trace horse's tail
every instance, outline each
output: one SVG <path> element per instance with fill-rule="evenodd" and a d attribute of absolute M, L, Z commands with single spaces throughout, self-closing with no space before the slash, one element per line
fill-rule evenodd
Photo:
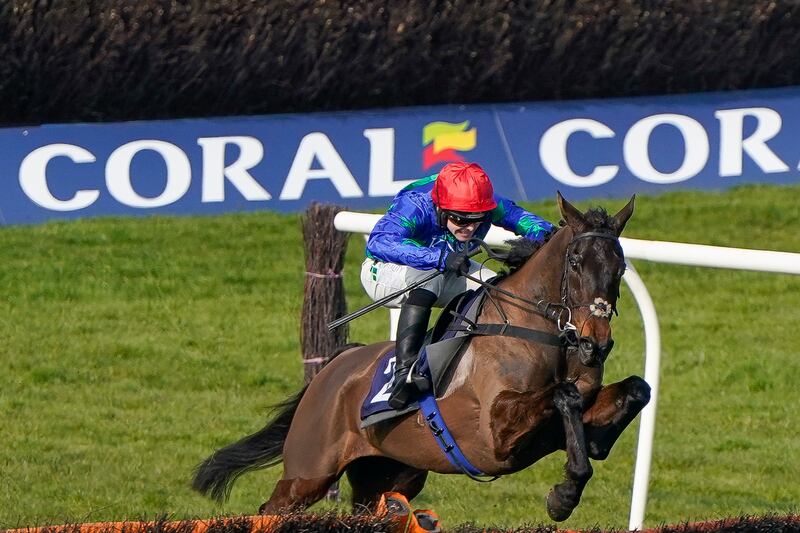
<path fill-rule="evenodd" d="M 273 407 L 277 413 L 264 428 L 236 442 L 218 450 L 196 468 L 192 484 L 193 489 L 220 502 L 228 498 L 233 484 L 239 476 L 252 470 L 273 466 L 281 462 L 283 446 L 296 410 L 307 388 L 305 386 L 300 392 Z"/>
<path fill-rule="evenodd" d="M 273 466 L 281 462 L 283 446 L 298 406 L 308 386 L 306 386 L 296 394 L 273 407 L 277 413 L 264 428 L 236 442 L 218 450 L 196 468 L 192 484 L 193 489 L 218 501 L 224 501 L 229 495 L 233 484 L 239 476 L 252 470 Z M 359 343 L 351 343 L 339 348 L 328 358 L 328 362 L 346 350 L 363 345 Z"/>

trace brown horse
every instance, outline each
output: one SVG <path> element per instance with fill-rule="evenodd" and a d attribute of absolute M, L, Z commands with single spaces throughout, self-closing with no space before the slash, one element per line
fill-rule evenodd
<path fill-rule="evenodd" d="M 546 500 L 549 517 L 560 522 L 570 516 L 593 472 L 589 459 L 604 459 L 621 433 L 649 400 L 649 386 L 637 376 L 603 387 L 603 365 L 613 345 L 610 322 L 626 265 L 618 238 L 633 211 L 633 199 L 613 217 L 600 208 L 583 214 L 558 194 L 558 203 L 565 224 L 541 249 L 524 260 L 496 285 L 500 291 L 493 291 L 493 305 L 485 304 L 477 322 L 510 324 L 560 335 L 571 334 L 573 342 L 565 347 L 551 346 L 523 338 L 497 336 L 472 338 L 439 392 L 439 408 L 462 452 L 475 467 L 490 476 L 515 473 L 558 449 L 566 450 L 565 480 L 552 488 Z M 423 489 L 428 472 L 461 473 L 444 456 L 419 413 L 411 413 L 361 429 L 359 412 L 380 357 L 394 346 L 391 342 L 349 348 L 330 361 L 305 389 L 279 406 L 279 414 L 261 430 L 216 452 L 197 468 L 192 487 L 219 500 L 227 496 L 236 477 L 247 471 L 284 462 L 283 476 L 260 511 L 266 513 L 289 507 L 306 507 L 323 498 L 329 486 L 345 472 L 351 484 L 354 509 L 374 504 L 385 491 L 398 491 L 411 500 Z"/>

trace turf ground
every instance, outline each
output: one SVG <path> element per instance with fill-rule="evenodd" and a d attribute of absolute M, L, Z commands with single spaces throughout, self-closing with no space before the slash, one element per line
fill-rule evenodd
<path fill-rule="evenodd" d="M 304 270 L 299 216 L 260 213 L 204 217 L 109 218 L 0 229 L 0 429 L 0 527 L 53 523 L 148 518 L 165 513 L 176 518 L 253 513 L 268 494 L 281 468 L 248 474 L 239 481 L 228 504 L 218 506 L 188 489 L 192 467 L 215 449 L 263 426 L 268 406 L 294 392 L 303 381 L 298 334 Z M 662 377 L 646 525 L 746 514 L 796 511 L 800 500 L 798 380 L 800 376 L 800 349 L 793 334 L 800 319 L 800 277 L 634 262 L 654 299 L 662 328 Z M 639 198 L 626 237 L 800 252 L 800 187 L 747 186 L 722 193 L 678 193 Z M 551 485 L 561 479 L 562 453 L 491 484 L 477 484 L 462 477 L 433 475 L 414 506 L 434 508 L 449 526 L 465 522 L 514 525 L 547 521 L 543 500 Z M 634 422 L 605 462 L 594 462 L 595 474 L 567 527 L 626 527 L 637 427 Z M 607 364 L 607 382 L 643 372 L 643 333 L 634 300 L 623 287 L 619 319 L 614 320 L 616 347 Z M 349 309 L 369 303 L 357 281 L 364 240 L 356 235 L 350 241 L 345 277 Z M 363 342 L 383 340 L 387 333 L 386 312 L 378 311 L 353 323 L 350 338 Z M 550 220 L 558 218 L 552 201 L 527 206 Z M 626 200 L 578 203 L 583 208 L 600 203 L 615 212 Z"/>

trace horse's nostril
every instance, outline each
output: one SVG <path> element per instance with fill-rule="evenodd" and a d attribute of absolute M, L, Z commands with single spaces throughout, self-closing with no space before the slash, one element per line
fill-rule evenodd
<path fill-rule="evenodd" d="M 603 357 L 599 350 L 598 346 L 594 340 L 588 337 L 583 337 L 580 341 L 579 346 L 580 360 L 583 365 L 590 367 L 597 367 L 603 363 Z"/>

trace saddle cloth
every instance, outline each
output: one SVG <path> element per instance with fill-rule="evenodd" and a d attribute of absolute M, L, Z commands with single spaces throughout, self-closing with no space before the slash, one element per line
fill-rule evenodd
<path fill-rule="evenodd" d="M 456 327 L 467 321 L 475 321 L 481 307 L 485 289 L 476 291 L 468 291 L 455 298 L 445 307 L 436 324 L 428 333 L 415 368 L 417 373 L 426 377 L 431 381 L 434 397 L 439 393 L 441 381 L 453 360 L 459 355 L 470 337 L 468 333 L 447 331 L 451 324 Z M 362 428 L 417 410 L 420 406 L 415 401 L 402 410 L 395 410 L 388 405 L 387 401 L 394 384 L 395 350 L 393 349 L 382 356 L 376 368 L 369 393 L 363 401 L 360 414 Z"/>

